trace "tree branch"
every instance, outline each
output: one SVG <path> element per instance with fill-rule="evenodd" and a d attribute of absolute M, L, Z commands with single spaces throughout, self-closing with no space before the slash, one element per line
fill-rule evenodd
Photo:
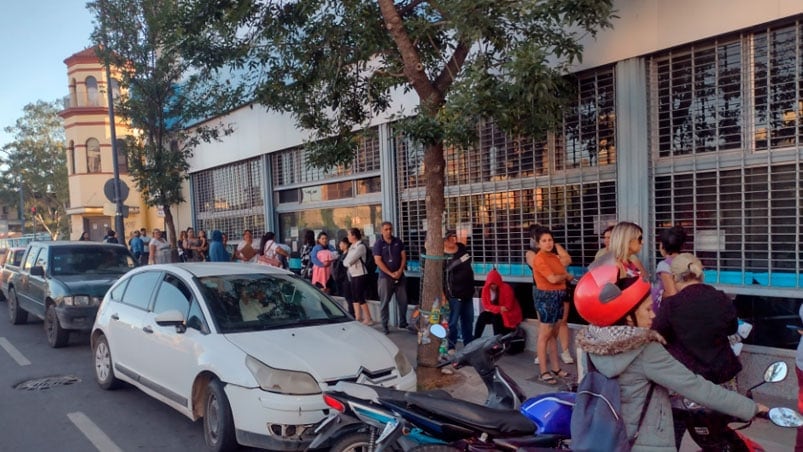
<path fill-rule="evenodd" d="M 461 40 L 456 47 L 450 59 L 435 80 L 434 85 L 436 90 L 441 93 L 445 92 L 450 87 L 463 65 L 467 57 L 469 51 L 469 47 L 465 42 Z"/>
<path fill-rule="evenodd" d="M 423 105 L 441 105 L 443 98 L 442 94 L 435 89 L 425 73 L 421 58 L 404 27 L 403 21 L 392 0 L 377 0 L 379 5 L 385 26 L 396 44 L 404 66 L 404 72 L 406 76 L 421 100 Z"/>

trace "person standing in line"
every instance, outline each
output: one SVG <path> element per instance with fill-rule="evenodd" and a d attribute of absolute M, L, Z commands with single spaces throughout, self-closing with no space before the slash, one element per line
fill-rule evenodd
<path fill-rule="evenodd" d="M 316 245 L 315 240 L 314 231 L 308 229 L 304 231 L 302 247 L 300 254 L 301 266 L 300 275 L 307 280 L 312 280 L 312 268 L 311 253 L 314 246 Z"/>
<path fill-rule="evenodd" d="M 150 246 L 149 246 L 151 238 L 147 236 L 147 231 L 144 227 L 140 229 L 140 237 L 143 242 L 144 251 L 140 259 L 140 265 L 147 265 L 149 261 Z"/>
<path fill-rule="evenodd" d="M 188 262 L 194 262 L 199 261 L 199 255 L 200 239 L 196 235 L 194 230 L 191 226 L 186 229 L 187 235 L 186 239 L 184 243 L 185 255 Z"/>
<path fill-rule="evenodd" d="M 144 251 L 144 243 L 141 238 L 139 231 L 135 230 L 131 239 L 129 243 L 131 251 L 137 261 L 139 262 L 141 258 Z"/>
<path fill-rule="evenodd" d="M 481 292 L 481 300 L 484 311 L 479 314 L 475 327 L 474 334 L 475 339 L 482 336 L 486 325 L 491 323 L 494 335 L 510 333 L 522 322 L 522 313 L 512 287 L 503 281 L 501 274 L 494 268 L 487 274 L 485 283 Z"/>
<path fill-rule="evenodd" d="M 312 263 L 312 276 L 311 280 L 312 284 L 319 288 L 326 293 L 330 293 L 332 288 L 331 275 L 331 266 L 333 261 L 332 256 L 334 250 L 328 243 L 328 234 L 325 232 L 319 232 L 316 245 L 312 249 L 310 255 L 310 259 Z"/>
<path fill-rule="evenodd" d="M 116 232 L 111 229 L 108 229 L 107 232 L 106 236 L 104 237 L 104 241 L 105 243 L 109 243 L 118 244 L 119 242 L 116 236 Z"/>
<path fill-rule="evenodd" d="M 769 412 L 767 407 L 735 392 L 730 391 L 695 374 L 671 355 L 663 346 L 664 340 L 659 333 L 651 329 L 654 317 L 649 283 L 638 276 L 618 279 L 619 266 L 600 264 L 590 269 L 578 283 L 575 293 L 575 301 L 578 311 L 589 324 L 578 332 L 577 341 L 598 372 L 609 378 L 615 378 L 621 390 L 621 412 L 628 438 L 633 438 L 633 451 L 676 451 L 676 444 L 672 430 L 668 428 L 673 421 L 669 390 L 717 411 L 748 421 L 758 414 Z M 573 439 L 581 439 L 573 434 Z"/>
<path fill-rule="evenodd" d="M 474 310 L 473 306 L 474 284 L 474 273 L 471 264 L 472 259 L 467 247 L 458 241 L 456 230 L 447 230 L 444 240 L 444 255 L 445 259 L 444 266 L 443 289 L 445 297 L 449 304 L 449 317 L 448 348 L 450 355 L 455 352 L 459 332 L 462 337 L 463 345 L 468 345 L 473 339 L 473 332 Z"/>
<path fill-rule="evenodd" d="M 566 269 L 557 254 L 553 253 L 554 245 L 554 239 L 551 231 L 545 228 L 541 228 L 536 231 L 536 240 L 539 250 L 532 262 L 533 273 L 536 283 L 533 291 L 535 308 L 540 320 L 538 331 L 537 350 L 540 382 L 551 385 L 557 384 L 556 377 L 566 378 L 569 373 L 561 369 L 558 362 L 557 341 L 558 325 L 563 315 L 567 281 L 573 281 L 573 276 Z M 547 358 L 553 368 L 547 369 Z"/>
<path fill-rule="evenodd" d="M 341 239 L 338 243 L 338 250 L 339 252 L 337 260 L 331 265 L 332 275 L 335 285 L 335 295 L 343 297 L 346 301 L 350 314 L 356 318 L 356 313 L 353 305 L 354 301 L 351 292 L 347 266 L 344 263 L 351 244 L 347 236 Z"/>
<path fill-rule="evenodd" d="M 568 318 L 570 310 L 568 292 L 564 298 L 563 307 L 563 313 L 561 318 L 557 325 L 557 337 L 561 347 L 560 360 L 567 364 L 573 364 L 574 361 L 569 350 L 570 342 L 570 335 L 568 325 Z M 539 249 L 537 242 L 535 238 L 539 230 L 549 230 L 543 226 L 535 225 L 531 228 L 531 244 L 530 249 L 525 252 L 525 261 L 532 271 L 533 269 L 533 260 L 537 254 Z M 572 263 L 572 258 L 563 246 L 557 243 L 554 243 L 553 253 L 557 255 L 562 265 L 567 268 Z M 533 273 L 533 295 L 537 287 L 534 272 Z M 539 364 L 539 359 L 537 353 L 533 363 Z"/>
<path fill-rule="evenodd" d="M 180 262 L 187 262 L 187 256 L 186 252 L 185 245 L 187 241 L 187 234 L 185 230 L 181 230 L 179 234 L 179 238 L 177 242 L 177 246 L 178 256 Z"/>
<path fill-rule="evenodd" d="M 288 257 L 289 253 L 277 244 L 275 238 L 275 233 L 271 231 L 267 231 L 261 238 L 260 245 L 257 257 L 257 263 L 282 268 L 283 266 L 280 256 Z"/>
<path fill-rule="evenodd" d="M 242 240 L 238 245 L 235 251 L 235 258 L 238 262 L 249 263 L 256 263 L 258 254 L 256 249 L 254 249 L 252 231 L 246 228 L 243 232 L 243 236 Z"/>
<path fill-rule="evenodd" d="M 162 264 L 171 262 L 171 254 L 170 245 L 166 240 L 162 238 L 162 232 L 158 229 L 153 229 L 153 236 L 149 243 L 149 259 L 151 264 Z"/>
<path fill-rule="evenodd" d="M 207 261 L 207 255 L 209 247 L 209 243 L 206 234 L 206 232 L 202 229 L 198 231 L 198 235 L 199 245 L 197 251 L 197 256 L 198 254 L 197 261 Z"/>
<path fill-rule="evenodd" d="M 353 304 L 355 319 L 370 327 L 374 323 L 371 316 L 370 308 L 366 301 L 366 290 L 367 268 L 364 263 L 367 253 L 367 246 L 361 241 L 362 237 L 361 231 L 355 227 L 349 230 L 347 238 L 350 244 L 347 254 L 343 261 L 343 265 L 347 267 L 348 277 L 350 281 L 350 287 Z"/>
<path fill-rule="evenodd" d="M 641 251 L 643 244 L 643 231 L 641 227 L 634 223 L 624 221 L 619 223 L 612 229 L 611 233 L 610 256 L 602 258 L 606 260 L 610 258 L 617 265 L 620 270 L 619 278 L 624 278 L 630 276 L 639 276 L 644 279 L 648 279 L 649 275 L 636 255 Z"/>
<path fill-rule="evenodd" d="M 212 230 L 211 239 L 209 245 L 209 256 L 208 260 L 211 262 L 227 262 L 231 259 L 223 244 L 223 234 L 218 230 Z"/>
<path fill-rule="evenodd" d="M 603 247 L 599 249 L 595 256 L 595 261 L 599 259 L 603 256 L 610 251 L 610 247 L 611 235 L 613 229 L 615 225 L 609 225 L 603 230 L 602 234 L 602 239 Z"/>
<path fill-rule="evenodd" d="M 407 257 L 403 241 L 397 237 L 393 236 L 393 224 L 386 221 L 381 224 L 381 238 L 374 244 L 372 252 L 376 265 L 379 270 L 378 287 L 378 293 L 380 300 L 380 313 L 383 330 L 385 334 L 389 334 L 389 306 L 391 300 L 395 294 L 398 307 L 399 319 L 399 328 L 406 329 L 408 325 L 407 318 L 407 308 L 408 300 L 407 296 L 405 270 Z"/>
<path fill-rule="evenodd" d="M 653 309 L 658 314 L 662 299 L 675 295 L 679 290 L 676 285 L 676 281 L 673 275 L 670 267 L 674 257 L 678 255 L 682 247 L 686 240 L 686 235 L 684 230 L 680 225 L 663 230 L 659 235 L 659 252 L 665 258 L 657 264 L 655 282 L 652 289 L 653 302 L 654 304 Z"/>

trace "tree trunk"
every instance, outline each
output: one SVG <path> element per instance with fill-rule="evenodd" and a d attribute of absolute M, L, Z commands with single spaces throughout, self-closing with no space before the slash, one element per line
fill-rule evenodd
<path fill-rule="evenodd" d="M 163 205 L 164 216 L 165 226 L 168 232 L 168 239 L 170 244 L 171 250 L 171 262 L 178 262 L 179 260 L 178 255 L 176 233 L 174 221 L 172 213 L 169 205 Z"/>
<path fill-rule="evenodd" d="M 423 288 L 420 301 L 422 311 L 429 312 L 436 297 L 440 299 L 442 303 L 447 301 L 443 299 L 442 277 L 443 273 L 443 248 L 442 219 L 445 205 L 444 194 L 444 179 L 445 171 L 444 146 L 442 142 L 426 146 L 424 159 L 426 186 L 426 236 L 425 245 L 426 255 L 422 256 L 423 270 Z M 440 341 L 433 337 L 432 343 L 428 344 L 419 344 L 417 352 L 417 373 L 419 384 L 433 381 L 441 375 L 439 370 L 434 367 L 438 362 L 438 349 Z M 419 316 L 420 328 L 426 328 L 424 316 Z"/>

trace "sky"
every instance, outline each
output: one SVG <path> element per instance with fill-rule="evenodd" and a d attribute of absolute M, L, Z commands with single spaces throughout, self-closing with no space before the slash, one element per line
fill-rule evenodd
<path fill-rule="evenodd" d="M 61 99 L 69 94 L 67 73 L 64 59 L 90 46 L 90 35 L 93 29 L 93 19 L 86 7 L 87 0 L 0 0 L 0 52 L 6 62 L 0 66 L 0 149 L 14 138 L 3 129 L 14 124 L 23 114 L 23 107 L 38 100 L 51 101 Z"/>

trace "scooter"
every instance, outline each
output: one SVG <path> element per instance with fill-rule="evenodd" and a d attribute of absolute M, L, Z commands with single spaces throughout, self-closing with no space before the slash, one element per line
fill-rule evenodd
<path fill-rule="evenodd" d="M 729 424 L 742 421 L 733 417 L 704 407 L 685 398 L 683 399 L 673 399 L 673 416 L 680 416 L 684 419 L 690 436 L 704 452 L 755 451 L 765 451 L 761 446 L 739 431 L 752 425 L 752 420 L 733 428 Z M 770 419 L 773 423 L 782 427 L 798 427 L 803 426 L 803 417 L 793 409 L 777 407 L 771 409 L 766 417 Z M 753 390 L 766 383 L 776 383 L 784 380 L 788 372 L 788 368 L 786 363 L 779 361 L 769 365 L 763 375 L 763 381 L 747 389 L 746 396 L 752 398 Z"/>
<path fill-rule="evenodd" d="M 452 365 L 458 368 L 469 364 L 480 374 L 489 393 L 484 406 L 452 398 L 446 391 L 407 392 L 386 388 L 349 383 L 339 383 L 324 395 L 324 402 L 334 410 L 315 430 L 317 436 L 311 444 L 310 449 L 328 445 L 331 451 L 362 450 L 420 450 L 423 446 L 430 450 L 434 447 L 456 447 L 462 450 L 515 450 L 537 447 L 560 448 L 568 441 L 571 412 L 574 402 L 574 392 L 561 392 L 541 395 L 525 401 L 519 386 L 496 365 L 496 360 L 505 352 L 506 346 L 515 334 L 476 339 L 438 367 Z M 430 333 L 440 338 L 446 331 L 439 325 L 432 325 Z"/>

